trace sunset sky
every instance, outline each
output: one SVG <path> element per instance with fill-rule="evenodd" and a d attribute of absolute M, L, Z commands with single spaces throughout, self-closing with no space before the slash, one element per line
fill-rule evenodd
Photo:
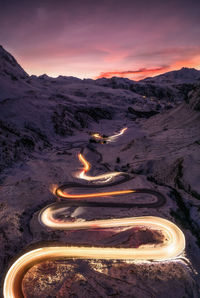
<path fill-rule="evenodd" d="M 13 54 L 23 68 L 30 74 L 40 75 L 44 73 L 54 77 L 59 75 L 74 76 L 82 78 L 90 78 L 119 76 L 137 80 L 183 67 L 194 67 L 200 70 L 200 0 L 101 0 L 25 0 L 0 0 L 0 42 L 4 48 Z"/>

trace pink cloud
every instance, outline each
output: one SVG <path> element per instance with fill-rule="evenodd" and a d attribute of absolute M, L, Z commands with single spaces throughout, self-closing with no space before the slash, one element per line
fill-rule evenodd
<path fill-rule="evenodd" d="M 150 75 L 151 74 L 158 74 L 165 71 L 170 67 L 168 66 L 160 66 L 162 67 L 150 68 L 141 68 L 136 70 L 118 71 L 103 72 L 96 78 L 101 78 L 105 77 L 106 78 L 110 78 L 116 76 L 121 77 L 125 77 L 135 79 L 132 75 L 137 75 L 136 78 L 140 77 L 139 78 L 141 79 Z"/>

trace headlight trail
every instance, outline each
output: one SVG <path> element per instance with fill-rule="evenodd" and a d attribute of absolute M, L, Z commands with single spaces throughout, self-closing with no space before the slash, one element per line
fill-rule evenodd
<path fill-rule="evenodd" d="M 3 291 L 4 298 L 23 298 L 22 285 L 22 281 L 25 274 L 33 265 L 46 260 L 58 258 L 96 259 L 123 260 L 155 260 L 157 261 L 173 259 L 181 255 L 185 248 L 185 238 L 183 232 L 173 223 L 165 219 L 159 217 L 149 216 L 109 219 L 85 221 L 65 221 L 57 219 L 56 216 L 70 206 L 75 206 L 123 208 L 149 208 L 162 207 L 166 200 L 164 196 L 159 192 L 154 190 L 142 188 L 124 190 L 120 190 L 104 192 L 98 192 L 83 194 L 72 194 L 65 192 L 66 189 L 73 188 L 82 188 L 93 189 L 105 187 L 110 187 L 127 181 L 131 179 L 127 173 L 121 181 L 116 181 L 112 183 L 104 185 L 83 185 L 79 183 L 67 183 L 54 190 L 55 196 L 69 200 L 50 205 L 42 209 L 38 217 L 40 222 L 46 227 L 52 229 L 72 230 L 79 229 L 99 229 L 125 227 L 129 228 L 140 227 L 155 230 L 160 230 L 163 234 L 165 239 L 162 244 L 156 245 L 142 245 L 137 248 L 94 247 L 64 246 L 56 246 L 44 247 L 27 252 L 17 259 L 9 269 L 4 280 Z M 157 200 L 153 202 L 145 203 L 128 203 L 94 202 L 82 200 L 84 198 L 102 197 L 129 194 L 132 193 L 143 193 L 155 196 Z M 90 168 L 89 164 L 81 154 L 79 157 L 84 166 L 83 172 L 87 172 Z"/>
<path fill-rule="evenodd" d="M 93 136 L 93 137 L 97 139 L 106 139 L 98 133 L 95 133 L 91 135 Z"/>
<path fill-rule="evenodd" d="M 93 181 L 104 180 L 102 181 L 107 182 L 109 181 L 114 177 L 125 174 L 122 172 L 113 172 L 105 174 L 103 174 L 95 176 L 89 176 L 85 174 L 90 170 L 91 166 L 89 162 L 85 159 L 81 153 L 77 155 L 80 161 L 83 165 L 84 166 L 82 170 L 77 176 L 78 178 L 83 179 L 89 181 Z"/>
<path fill-rule="evenodd" d="M 57 196 L 59 196 L 61 198 L 75 199 L 86 198 L 103 197 L 107 196 L 120 195 L 132 193 L 136 192 L 133 190 L 126 190 L 116 191 L 104 192 L 98 193 L 80 194 L 71 194 L 64 192 L 59 188 L 56 191 Z"/>
<path fill-rule="evenodd" d="M 85 198 L 102 197 L 107 196 L 120 195 L 127 194 L 135 192 L 134 190 L 127 190 L 115 191 L 98 193 L 86 194 L 72 194 L 64 192 L 61 188 L 58 188 L 56 191 L 56 195 L 61 198 L 65 198 L 74 199 L 79 198 Z M 94 177 L 85 175 L 85 174 L 91 167 L 89 162 L 85 159 L 81 153 L 78 156 L 79 159 L 84 166 L 83 170 L 82 170 L 78 176 L 79 178 L 91 181 L 94 181 L 99 180 L 112 178 L 120 175 L 124 175 L 124 173 L 120 172 L 113 172 L 106 174 L 99 175 Z"/>
<path fill-rule="evenodd" d="M 104 137 L 98 133 L 97 133 L 91 134 L 93 135 L 91 136 L 97 140 L 105 141 L 108 142 L 112 142 L 114 141 L 125 132 L 128 128 L 126 127 L 122 129 L 117 133 L 116 133 L 113 135 L 108 137 Z"/>
<path fill-rule="evenodd" d="M 144 192 L 147 193 L 152 194 L 157 197 L 161 196 L 155 191 L 151 191 L 144 189 L 137 189 L 121 190 L 106 192 L 89 193 L 85 194 L 72 194 L 65 191 L 68 188 L 84 188 L 82 187 L 91 188 L 100 188 L 109 186 L 114 186 L 120 183 L 120 182 L 113 182 L 115 183 L 111 183 L 108 185 L 93 186 L 91 185 L 85 186 L 81 184 L 77 183 L 71 183 L 65 184 L 57 188 L 56 191 L 54 188 L 54 194 L 63 199 L 77 199 L 90 198 L 99 197 L 112 196 L 128 194 L 137 192 L 138 193 Z M 84 167 L 80 174 L 83 178 L 81 179 L 90 180 L 98 180 L 111 177 L 112 178 L 120 175 L 124 176 L 124 178 L 121 182 L 124 182 L 129 180 L 129 174 L 121 172 L 114 172 L 106 174 L 99 175 L 94 177 L 91 177 L 84 174 L 91 168 L 91 167 L 89 162 L 85 159 L 81 153 L 78 156 Z"/>
<path fill-rule="evenodd" d="M 122 129 L 121 129 L 119 133 L 117 133 L 112 136 L 108 137 L 108 140 L 113 141 L 120 136 L 124 134 L 124 132 L 129 128 L 126 127 Z"/>
<path fill-rule="evenodd" d="M 174 224 L 166 219 L 150 216 L 143 216 L 145 217 L 123 218 L 119 219 L 101 220 L 90 221 L 85 223 L 75 223 L 76 227 L 75 228 L 82 228 L 86 229 L 95 227 L 102 228 L 106 228 L 126 226 L 131 227 L 138 227 L 138 226 L 160 230 L 166 235 L 167 241 L 162 244 L 164 245 L 151 246 L 145 245 L 138 248 L 89 247 L 80 247 L 60 246 L 44 247 L 30 251 L 26 253 L 16 260 L 10 268 L 5 278 L 3 289 L 4 298 L 22 298 L 23 296 L 21 285 L 24 276 L 30 267 L 40 262 L 47 260 L 58 258 L 97 259 L 107 259 L 112 260 L 116 259 L 121 260 L 167 260 L 175 258 L 181 254 L 185 247 L 185 239 L 181 230 Z M 75 227 L 71 225 L 70 230 Z"/>

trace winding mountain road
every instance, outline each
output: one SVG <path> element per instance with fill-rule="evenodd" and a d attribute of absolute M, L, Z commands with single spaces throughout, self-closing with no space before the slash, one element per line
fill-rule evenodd
<path fill-rule="evenodd" d="M 89 181 L 93 184 L 84 185 L 80 183 L 66 183 L 56 189 L 55 194 L 60 201 L 50 205 L 42 209 L 39 215 L 39 222 L 50 229 L 68 229 L 72 230 L 77 229 L 95 229 L 123 227 L 139 227 L 162 231 L 165 239 L 162 244 L 152 246 L 146 245 L 135 248 L 96 247 L 62 246 L 63 245 L 55 246 L 43 247 L 29 251 L 17 259 L 9 269 L 4 280 L 3 292 L 4 298 L 20 298 L 24 297 L 22 291 L 22 280 L 27 271 L 36 263 L 51 259 L 60 258 L 104 259 L 135 260 L 169 260 L 181 255 L 185 248 L 185 237 L 181 230 L 173 223 L 165 219 L 159 217 L 149 216 L 123 218 L 82 221 L 78 221 L 61 220 L 56 216 L 60 212 L 71 206 L 78 207 L 80 206 L 91 207 L 128 208 L 158 208 L 164 205 L 166 201 L 165 197 L 159 192 L 151 189 L 141 188 L 122 190 L 115 190 L 104 192 L 95 191 L 102 188 L 115 186 L 126 182 L 134 178 L 128 174 L 119 172 L 113 172 L 93 177 L 86 175 L 90 168 L 90 164 L 86 160 L 80 152 L 79 158 L 84 167 L 79 175 L 79 179 L 84 179 Z M 144 203 L 96 202 L 89 201 L 91 198 L 98 197 L 119 196 L 129 194 L 134 198 L 135 194 L 145 194 L 157 197 L 155 202 Z M 71 193 L 72 189 L 96 190 L 92 193 Z M 113 181 L 119 175 L 121 179 L 108 184 L 108 181 Z M 101 184 L 95 184 L 96 182 Z"/>

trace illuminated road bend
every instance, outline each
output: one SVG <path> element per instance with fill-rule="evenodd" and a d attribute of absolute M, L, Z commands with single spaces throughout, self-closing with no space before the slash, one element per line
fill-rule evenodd
<path fill-rule="evenodd" d="M 125 190 L 112 191 L 108 192 L 103 192 L 84 194 L 71 194 L 63 191 L 61 187 L 57 187 L 59 188 L 53 190 L 53 193 L 59 197 L 65 199 L 63 198 L 71 199 L 92 198 L 110 196 L 127 194 L 136 192 L 133 189 Z M 120 175 L 124 175 L 124 173 L 122 172 L 113 172 L 96 176 L 92 177 L 93 176 L 87 176 L 86 174 L 90 169 L 91 167 L 89 162 L 85 159 L 81 153 L 77 156 L 83 165 L 84 166 L 78 177 L 85 180 L 99 180 L 103 179 L 107 180 L 103 182 L 108 182 L 107 178 L 108 179 L 112 179 L 112 178 Z"/>
<path fill-rule="evenodd" d="M 60 187 L 53 191 L 58 197 L 63 198 L 74 199 L 100 197 L 116 195 L 120 195 L 125 194 L 134 193 L 135 191 L 131 189 L 132 190 L 126 190 L 114 191 L 98 193 L 82 194 L 72 194 L 64 192 L 61 188 L 62 187 Z M 78 157 L 81 162 L 84 166 L 78 177 L 82 179 L 91 181 L 91 180 L 95 181 L 103 179 L 107 180 L 103 182 L 108 182 L 108 179 L 112 179 L 112 178 L 120 175 L 124 175 L 124 173 L 122 172 L 114 172 L 103 174 L 97 176 L 91 177 L 93 176 L 87 176 L 86 174 L 90 169 L 91 167 L 89 162 L 84 158 L 82 154 L 79 154 Z"/>
<path fill-rule="evenodd" d="M 124 133 L 128 128 L 126 127 L 122 129 L 119 131 L 120 132 L 108 137 L 104 137 L 102 136 L 98 133 L 91 134 L 93 135 L 91 136 L 95 138 L 95 139 L 104 141 L 108 142 L 112 142 L 116 140 L 117 138 L 123 134 L 124 134 Z"/>
<path fill-rule="evenodd" d="M 89 181 L 93 181 L 104 180 L 104 182 L 107 182 L 111 180 L 112 178 L 123 174 L 123 172 L 113 172 L 99 175 L 95 176 L 89 176 L 85 174 L 90 170 L 91 166 L 89 162 L 85 159 L 81 153 L 77 155 L 80 161 L 83 165 L 84 166 L 82 171 L 81 172 L 77 174 L 77 178 L 83 179 Z"/>
<path fill-rule="evenodd" d="M 136 227 L 140 226 L 153 229 L 160 230 L 167 236 L 168 240 L 165 244 L 150 247 L 147 245 L 136 248 L 118 248 L 96 247 L 72 247 L 66 246 L 44 247 L 30 251 L 18 258 L 10 268 L 5 278 L 3 289 L 4 298 L 23 298 L 21 286 L 23 277 L 29 268 L 35 264 L 47 260 L 57 258 L 70 258 L 93 259 L 102 259 L 135 260 L 167 260 L 175 258 L 183 252 L 185 248 L 185 237 L 181 230 L 174 224 L 166 219 L 150 216 L 146 216 L 142 217 L 124 218 L 119 219 L 97 220 L 87 222 L 59 223 L 64 230 L 66 226 L 70 229 L 107 228 L 121 227 L 125 226 L 132 227 Z"/>

